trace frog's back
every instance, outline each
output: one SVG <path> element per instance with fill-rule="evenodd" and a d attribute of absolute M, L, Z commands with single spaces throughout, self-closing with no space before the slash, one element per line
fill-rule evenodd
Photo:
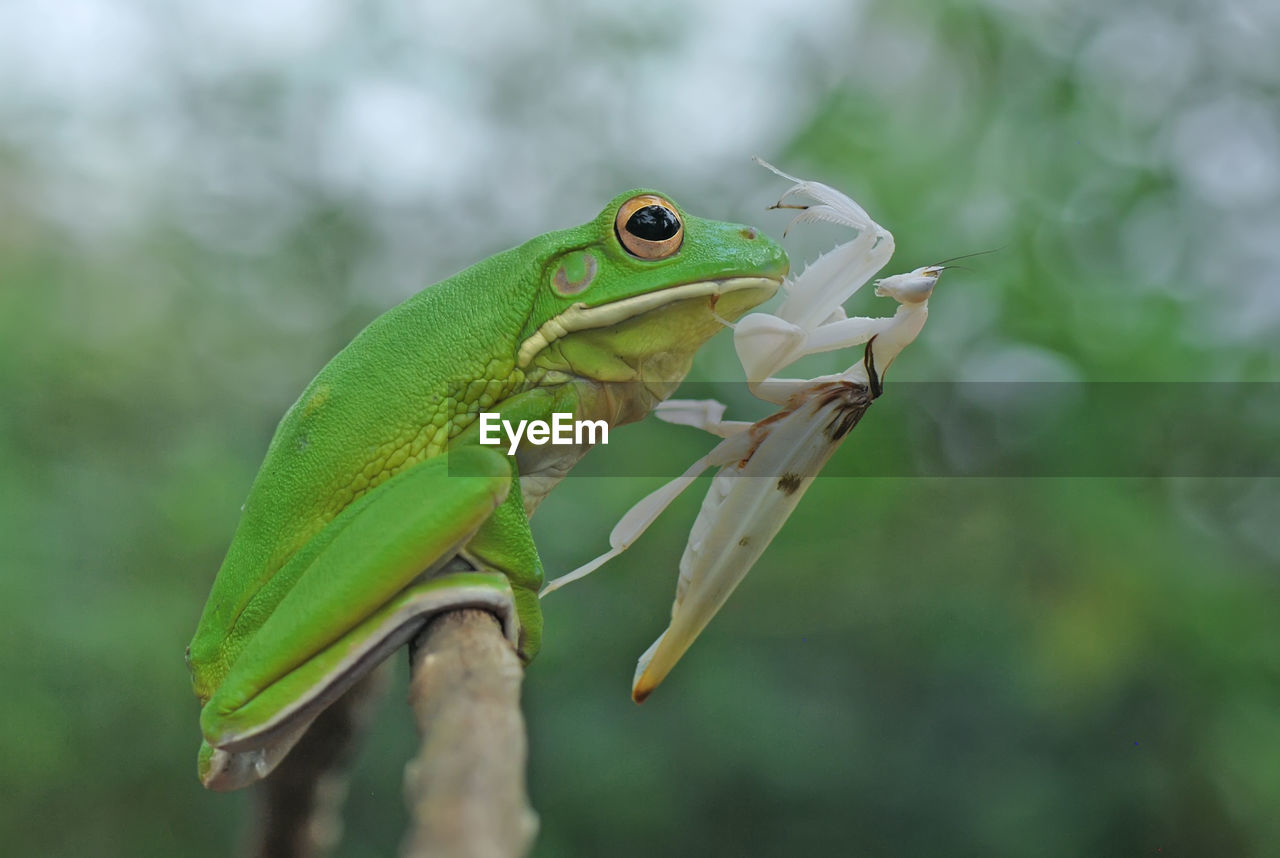
<path fill-rule="evenodd" d="M 297 550 L 354 500 L 397 473 L 444 451 L 447 441 L 524 381 L 515 363 L 519 334 L 529 313 L 532 296 L 515 257 L 519 250 L 495 256 L 419 293 L 374 320 L 320 371 L 280 422 L 252 486 L 238 526 L 207 603 L 189 654 L 197 686 L 214 685 L 238 649 L 237 626 L 251 632 L 287 590 L 289 582 L 273 582 L 271 599 L 253 599 Z"/>

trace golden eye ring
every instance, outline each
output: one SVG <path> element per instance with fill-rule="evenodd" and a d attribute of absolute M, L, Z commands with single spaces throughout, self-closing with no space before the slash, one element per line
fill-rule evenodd
<path fill-rule="evenodd" d="M 651 194 L 641 194 L 629 199 L 621 205 L 615 219 L 615 232 L 624 249 L 633 256 L 647 260 L 661 260 L 674 255 L 680 248 L 684 235 L 684 224 L 673 204 L 659 196 Z"/>

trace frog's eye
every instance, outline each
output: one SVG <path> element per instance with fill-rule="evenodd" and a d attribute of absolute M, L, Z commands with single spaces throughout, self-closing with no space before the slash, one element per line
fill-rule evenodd
<path fill-rule="evenodd" d="M 620 242 L 630 254 L 642 259 L 657 260 L 672 256 L 679 250 L 684 236 L 683 224 L 673 204 L 659 196 L 648 194 L 642 194 L 629 199 L 620 207 L 615 220 L 615 231 Z"/>

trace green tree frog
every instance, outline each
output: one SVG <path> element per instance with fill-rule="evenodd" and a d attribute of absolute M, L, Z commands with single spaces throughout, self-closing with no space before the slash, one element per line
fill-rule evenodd
<path fill-rule="evenodd" d="M 539 236 L 431 286 L 376 319 L 322 369 L 284 416 L 273 437 L 187 652 L 204 740 L 197 763 L 201 782 L 213 789 L 236 789 L 267 775 L 325 707 L 414 634 L 436 612 L 471 606 L 494 611 L 523 660 L 535 657 L 543 631 L 537 596 L 544 574 L 528 525 L 528 516 L 591 444 L 494 446 L 480 443 L 480 414 L 489 413 L 510 421 L 549 421 L 557 413 L 618 425 L 640 419 L 672 392 L 689 370 L 694 353 L 717 331 L 775 294 L 789 268 L 783 248 L 751 227 L 692 217 L 659 192 L 634 189 L 615 198 L 588 224 Z"/>

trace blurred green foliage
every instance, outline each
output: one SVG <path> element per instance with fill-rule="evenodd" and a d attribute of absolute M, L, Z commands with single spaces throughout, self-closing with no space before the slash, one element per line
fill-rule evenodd
<path fill-rule="evenodd" d="M 230 8 L 201 46 L 202 13 L 153 10 L 150 23 L 101 0 L 76 6 L 99 30 L 105 72 L 57 79 L 34 60 L 7 75 L 0 116 L 0 601 L 5 615 L 0 652 L 0 830 L 7 855 L 226 855 L 240 843 L 249 796 L 205 794 L 193 776 L 199 730 L 181 655 L 275 421 L 314 372 L 375 314 L 429 282 L 532 234 L 588 219 L 617 188 L 652 183 L 702 215 L 750 221 L 778 235 L 786 221 L 761 211 L 783 188 L 748 163 L 750 153 L 850 192 L 899 240 L 889 274 L 968 250 L 1003 248 L 944 278 L 923 336 L 894 366 L 894 379 L 1277 381 L 1280 368 L 1277 18 L 1265 3 L 1238 3 L 1227 17 L 1193 4 L 816 3 L 774 8 L 719 4 L 675 17 L 673 4 L 619 19 L 603 4 L 579 11 L 546 2 L 461 49 L 396 4 L 373 4 L 317 34 L 289 2 Z M 820 479 L 758 567 L 663 687 L 641 708 L 627 695 L 635 659 L 666 623 L 678 559 L 699 498 L 684 497 L 628 555 L 546 602 L 547 641 L 525 684 L 539 855 L 1273 855 L 1280 840 L 1279 486 L 1262 477 L 1237 479 Z M 400 773 L 416 742 L 398 689 L 380 716 L 353 779 L 342 856 L 392 855 L 405 822 Z M 568 479 L 534 520 L 546 567 L 555 575 L 599 552 L 616 517 L 658 479 Z M 692 459 L 707 448 L 696 432 L 649 422 L 620 431 L 602 455 L 623 463 L 660 446 Z M 405 92 L 472 107 L 470 135 L 446 117 L 425 141 L 403 133 Z M 382 80 L 375 106 L 333 118 L 347 82 Z M 736 377 L 730 344 L 714 343 L 696 369 L 706 380 Z M 876 424 L 874 437 L 910 445 L 915 426 Z M 797 265 L 831 238 L 789 238 Z M 31 40 L 41 49 L 80 44 L 56 28 Z M 839 456 L 876 456 L 855 431 Z M 332 123 L 378 137 L 322 139 Z M 451 32 L 479 34 L 480 18 L 458 14 Z M 860 294 L 853 312 L 888 312 Z M 872 408 L 865 423 L 908 419 Z M 146 43 L 127 63 L 110 51 Z M 120 90 L 132 66 L 144 86 Z"/>

